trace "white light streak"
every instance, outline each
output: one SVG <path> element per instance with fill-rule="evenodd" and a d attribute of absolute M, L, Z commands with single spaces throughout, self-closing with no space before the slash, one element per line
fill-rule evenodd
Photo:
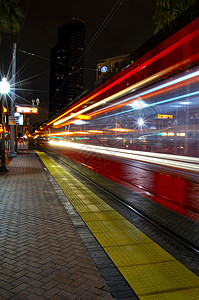
<path fill-rule="evenodd" d="M 167 167 L 170 167 L 193 172 L 199 172 L 199 162 L 198 158 L 190 157 L 178 156 L 167 154 L 154 153 L 131 150 L 122 149 L 107 147 L 103 147 L 91 145 L 88 145 L 63 141 L 49 141 L 50 144 L 54 146 L 59 146 L 68 148 L 72 148 L 84 151 L 88 151 L 102 154 L 112 156 L 138 161 L 146 163 L 150 163 Z"/>
<path fill-rule="evenodd" d="M 109 102 L 120 97 L 132 92 L 139 87 L 140 87 L 160 77 L 160 74 L 165 72 L 165 71 L 169 69 L 164 70 L 153 75 L 129 87 L 106 98 L 87 107 L 79 111 L 57 121 L 57 122 L 53 123 L 54 127 L 73 118 L 80 114 L 82 114 L 105 103 L 105 102 Z M 160 85 L 152 88 L 146 91 L 142 92 L 138 95 L 133 96 L 130 98 L 128 98 L 128 100 L 137 98 L 138 96 L 142 96 L 153 92 L 170 86 L 195 77 L 199 75 L 199 70 L 196 71 L 191 73 L 180 77 Z M 127 99 L 123 100 L 127 102 Z"/>

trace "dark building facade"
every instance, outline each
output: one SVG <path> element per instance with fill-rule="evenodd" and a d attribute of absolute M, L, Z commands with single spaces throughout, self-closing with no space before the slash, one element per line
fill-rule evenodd
<path fill-rule="evenodd" d="M 49 118 L 59 112 L 68 104 L 75 99 L 78 95 L 82 93 L 84 89 L 83 85 L 84 65 L 84 58 L 85 36 L 85 25 L 83 21 L 74 18 L 72 21 L 58 30 L 58 42 L 56 46 L 51 49 L 50 79 L 49 109 Z"/>
<path fill-rule="evenodd" d="M 97 64 L 96 81 L 98 81 L 102 79 L 108 72 L 112 73 L 112 76 L 121 71 L 122 71 L 123 67 L 123 61 L 127 58 L 129 54 L 124 54 L 126 55 L 122 55 L 114 57 L 103 59 L 98 61 Z"/>

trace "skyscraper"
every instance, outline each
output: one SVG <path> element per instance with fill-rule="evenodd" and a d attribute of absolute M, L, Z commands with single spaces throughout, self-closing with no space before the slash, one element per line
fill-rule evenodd
<path fill-rule="evenodd" d="M 56 46 L 51 49 L 50 79 L 49 110 L 49 117 L 51 117 L 64 108 L 68 104 L 73 100 L 80 94 L 82 93 L 84 89 L 83 85 L 84 65 L 84 54 L 85 32 L 85 26 L 84 22 L 78 19 L 74 18 L 70 23 L 69 23 L 58 30 L 58 42 Z"/>

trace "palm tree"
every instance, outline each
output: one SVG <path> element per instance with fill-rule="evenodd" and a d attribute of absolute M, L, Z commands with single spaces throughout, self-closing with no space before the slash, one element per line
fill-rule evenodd
<path fill-rule="evenodd" d="M 24 16 L 23 15 L 22 11 L 18 4 L 20 2 L 17 0 L 0 0 L 0 30 L 1 32 L 10 33 L 14 33 L 19 31 L 20 29 L 20 22 Z"/>
<path fill-rule="evenodd" d="M 157 0 L 156 8 L 155 12 L 154 17 L 153 17 L 156 28 L 155 29 L 155 34 L 162 30 L 172 29 L 171 28 L 173 23 L 175 19 L 182 15 L 186 16 L 188 9 L 195 5 L 198 1 L 199 0 Z M 192 13 L 189 10 L 189 14 Z"/>

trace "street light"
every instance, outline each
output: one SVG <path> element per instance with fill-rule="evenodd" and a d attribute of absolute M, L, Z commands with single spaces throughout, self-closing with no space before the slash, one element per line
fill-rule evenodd
<path fill-rule="evenodd" d="M 2 103 L 2 134 L 1 151 L 1 162 L 0 171 L 5 172 L 9 171 L 8 170 L 5 163 L 5 128 L 4 111 L 4 99 L 5 95 L 9 92 L 10 88 L 10 84 L 8 83 L 6 78 L 4 77 L 0 83 L 0 90 Z"/>

